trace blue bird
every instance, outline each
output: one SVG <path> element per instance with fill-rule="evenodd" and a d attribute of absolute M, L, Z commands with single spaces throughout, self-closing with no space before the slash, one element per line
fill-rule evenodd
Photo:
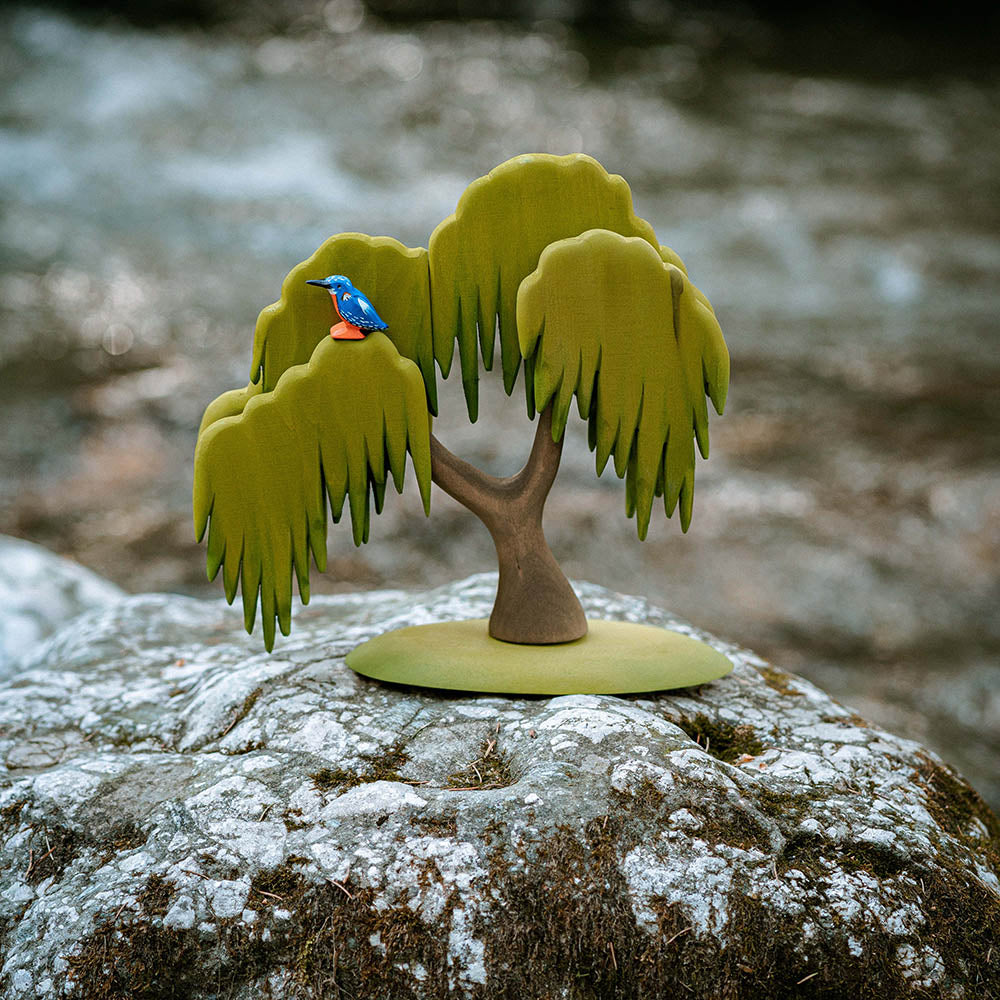
<path fill-rule="evenodd" d="M 331 327 L 331 336 L 335 339 L 363 339 L 369 332 L 385 330 L 387 325 L 378 314 L 370 301 L 363 293 L 356 289 L 348 278 L 342 275 L 332 275 L 324 279 L 309 279 L 306 283 L 326 289 L 330 294 L 338 315 L 343 322 Z"/>

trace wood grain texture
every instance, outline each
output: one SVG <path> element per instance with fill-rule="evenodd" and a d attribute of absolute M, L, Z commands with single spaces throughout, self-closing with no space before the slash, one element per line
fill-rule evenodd
<path fill-rule="evenodd" d="M 551 405 L 539 414 L 532 448 L 524 467 L 515 475 L 502 478 L 492 477 L 454 455 L 432 435 L 431 441 L 432 479 L 438 486 L 474 513 L 489 530 L 497 552 L 499 569 L 497 595 L 489 622 L 489 635 L 502 641 L 529 644 L 564 643 L 584 637 L 588 625 L 578 598 L 550 549 L 542 527 L 544 505 L 558 472 L 563 442 L 553 438 Z"/>

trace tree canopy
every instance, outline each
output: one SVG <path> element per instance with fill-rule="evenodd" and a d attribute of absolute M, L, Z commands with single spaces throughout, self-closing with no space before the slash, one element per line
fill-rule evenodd
<path fill-rule="evenodd" d="M 587 424 L 599 475 L 610 461 L 625 484 L 627 516 L 636 516 L 639 538 L 647 534 L 653 499 L 662 495 L 667 517 L 679 506 L 682 529 L 690 523 L 694 484 L 694 443 L 708 456 L 707 394 L 721 414 L 729 379 L 729 355 L 710 303 L 689 279 L 677 253 L 659 243 L 651 226 L 635 215 L 628 185 L 588 156 L 529 154 L 506 162 L 467 187 L 453 213 L 432 232 L 427 249 L 406 247 L 393 238 L 352 233 L 335 235 L 286 276 L 279 301 L 262 310 L 257 320 L 248 386 L 219 395 L 205 410 L 195 455 L 194 514 L 198 540 L 208 531 L 208 572 L 213 579 L 221 568 L 229 602 L 241 587 L 247 628 L 252 630 L 259 595 L 267 649 L 273 645 L 276 624 L 288 634 L 293 572 L 304 602 L 308 600 L 310 552 L 321 572 L 326 564 L 327 496 L 335 522 L 348 502 L 356 545 L 368 540 L 371 498 L 380 513 L 389 475 L 401 491 L 407 451 L 411 456 L 426 511 L 433 469 L 429 415 L 437 413 L 436 365 L 447 378 L 457 343 L 469 419 L 477 420 L 479 368 L 493 369 L 498 335 L 503 385 L 512 394 L 522 362 L 528 415 L 552 407 L 551 441 L 561 442 L 573 398 Z M 389 328 L 358 341 L 334 341 L 327 335 L 337 316 L 330 300 L 305 281 L 343 273 L 373 301 Z"/>
<path fill-rule="evenodd" d="M 446 378 L 457 340 L 464 388 L 471 421 L 475 421 L 478 410 L 479 357 L 487 370 L 492 370 L 497 329 L 499 335 L 504 387 L 511 394 L 522 359 L 516 328 L 516 302 L 519 283 L 536 268 L 541 252 L 553 242 L 596 228 L 645 239 L 654 247 L 658 246 L 652 226 L 635 215 L 628 186 L 621 176 L 611 175 L 595 160 L 582 154 L 566 156 L 527 154 L 511 159 L 469 185 L 459 200 L 455 213 L 443 221 L 430 236 L 429 251 L 435 356 Z M 533 383 L 528 377 L 525 386 L 529 416 L 534 416 Z"/>
<path fill-rule="evenodd" d="M 314 349 L 310 362 L 286 370 L 272 392 L 254 395 L 239 412 L 213 420 L 200 433 L 195 456 L 194 503 L 195 531 L 200 541 L 208 526 L 208 574 L 213 580 L 221 567 L 227 599 L 232 602 L 241 586 L 247 632 L 253 629 L 259 592 L 265 645 L 273 648 L 276 619 L 285 636 L 290 628 L 292 572 L 296 575 L 302 601 L 309 601 L 309 552 L 321 572 L 326 568 L 327 496 L 334 522 L 339 521 L 347 500 L 356 545 L 368 540 L 371 497 L 380 513 L 389 475 L 401 493 L 407 451 L 411 456 L 425 510 L 430 511 L 430 423 L 422 378 L 415 364 L 401 357 L 387 336 L 378 332 L 356 342 L 337 342 L 328 336 Z"/>
<path fill-rule="evenodd" d="M 283 281 L 281 298 L 262 310 L 256 324 L 250 376 L 253 383 L 261 382 L 265 391 L 272 391 L 284 370 L 308 362 L 316 345 L 326 336 L 336 318 L 329 297 L 306 285 L 305 280 L 340 273 L 349 275 L 356 286 L 378 305 L 379 313 L 389 326 L 386 334 L 402 356 L 416 362 L 423 377 L 430 411 L 437 413 L 437 403 L 426 248 L 410 248 L 390 237 L 348 233 L 330 237 L 313 255 L 292 269 Z"/>
<path fill-rule="evenodd" d="M 684 273 L 643 239 L 624 237 L 606 230 L 592 230 L 577 237 L 552 243 L 542 254 L 536 270 L 521 283 L 517 299 L 517 326 L 522 356 L 533 359 L 534 397 L 539 409 L 553 403 L 553 438 L 561 438 L 574 395 L 582 418 L 589 420 L 589 439 L 600 475 L 612 455 L 617 476 L 626 478 L 626 511 L 637 515 L 639 538 L 646 536 L 654 496 L 663 496 L 668 517 L 680 500 L 681 527 L 687 531 L 692 511 L 695 461 L 692 428 L 704 458 L 708 456 L 708 417 L 705 402 L 706 389 L 720 413 L 724 404 L 729 372 L 729 357 L 716 318 Z"/>

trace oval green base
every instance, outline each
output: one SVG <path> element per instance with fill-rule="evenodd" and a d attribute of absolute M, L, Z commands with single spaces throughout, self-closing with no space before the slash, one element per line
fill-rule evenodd
<path fill-rule="evenodd" d="M 379 680 L 408 685 L 490 693 L 559 695 L 564 694 L 614 694 L 662 691 L 705 683 L 727 675 L 734 668 L 730 659 L 699 640 L 655 626 L 613 621 L 588 621 L 589 635 L 574 642 L 551 645 L 526 645 L 503 642 L 489 637 L 485 618 L 407 627 L 375 637 L 357 647 L 346 656 L 346 664 L 359 674 Z"/>

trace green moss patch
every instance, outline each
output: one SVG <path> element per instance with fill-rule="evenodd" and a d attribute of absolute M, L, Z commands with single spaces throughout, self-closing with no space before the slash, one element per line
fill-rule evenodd
<path fill-rule="evenodd" d="M 31 885 L 36 885 L 50 877 L 58 880 L 69 865 L 78 857 L 85 845 L 83 837 L 76 831 L 58 824 L 35 827 L 28 842 L 28 862 L 25 872 L 25 880 Z"/>
<path fill-rule="evenodd" d="M 894 1000 L 945 997 L 949 989 L 922 989 L 902 976 L 896 951 L 901 943 L 933 947 L 967 995 L 987 1000 L 1000 998 L 1000 964 L 985 961 L 1000 922 L 1000 906 L 960 864 L 912 872 L 892 886 L 895 894 L 921 902 L 928 923 L 903 940 L 871 926 L 865 915 L 842 926 L 830 922 L 822 880 L 796 916 L 772 909 L 755 884 L 735 886 L 724 903 L 730 915 L 726 943 L 700 937 L 689 910 L 679 902 L 655 895 L 637 918 L 635 898 L 620 869 L 621 857 L 642 838 L 647 810 L 657 806 L 657 795 L 640 790 L 631 810 L 597 818 L 580 829 L 562 826 L 540 842 L 524 843 L 501 820 L 494 823 L 485 909 L 473 914 L 473 933 L 483 942 L 487 982 L 462 993 L 480 1000 L 522 1000 L 526 997 L 590 1000 L 682 997 L 734 1000 Z M 170 885 L 151 876 L 140 898 L 140 913 L 101 921 L 68 959 L 72 996 L 90 1000 L 225 1000 L 254 989 L 261 978 L 278 971 L 278 995 L 284 998 L 390 997 L 401 1000 L 427 1000 L 453 995 L 447 955 L 453 912 L 461 902 L 453 892 L 432 922 L 411 906 L 411 890 L 401 885 L 389 900 L 352 881 L 315 884 L 285 865 L 254 876 L 251 899 L 259 918 L 254 925 L 223 919 L 213 941 L 198 932 L 163 929 L 156 911 L 162 909 Z M 839 869 L 874 870 L 879 877 L 894 878 L 900 862 L 851 844 L 836 850 Z M 790 848 L 800 860 L 832 848 L 803 838 Z M 851 954 L 848 937 L 863 941 L 863 954 Z M 292 912 L 291 921 L 274 917 L 278 908 Z"/>
<path fill-rule="evenodd" d="M 232 881 L 238 879 L 242 873 L 240 868 L 230 863 L 221 861 L 213 854 L 209 852 L 200 852 L 199 857 L 202 873 L 217 880 Z"/>
<path fill-rule="evenodd" d="M 297 904 L 306 890 L 307 884 L 303 876 L 285 864 L 274 869 L 260 872 L 251 881 L 249 904 L 256 908 L 282 906 L 286 909 Z"/>
<path fill-rule="evenodd" d="M 319 885 L 294 880 L 296 875 L 280 869 L 268 884 L 287 893 L 281 907 L 293 911 L 292 921 L 277 921 L 264 909 L 256 925 L 235 924 L 225 930 L 222 964 L 216 980 L 223 984 L 218 995 L 225 997 L 270 969 L 279 968 L 286 970 L 281 996 L 319 998 L 390 997 L 402 1000 L 448 996 L 448 939 L 454 900 L 449 900 L 437 920 L 428 924 L 402 900 L 381 909 L 376 908 L 373 890 L 350 882 Z M 406 969 L 411 964 L 423 967 L 424 979 L 418 982 Z"/>
<path fill-rule="evenodd" d="M 988 840 L 985 848 L 988 859 L 1000 875 L 1000 821 L 976 791 L 958 775 L 937 763 L 926 754 L 920 754 L 921 764 L 915 773 L 915 778 L 924 790 L 926 807 L 934 819 L 945 832 L 980 851 L 984 848 L 982 838 L 972 836 L 971 832 L 974 821 L 978 820 L 986 828 Z"/>
<path fill-rule="evenodd" d="M 889 847 L 877 844 L 858 842 L 835 844 L 816 834 L 796 834 L 787 841 L 776 862 L 776 870 L 782 873 L 796 869 L 818 880 L 823 880 L 834 870 L 846 872 L 864 871 L 880 879 L 892 877 L 904 871 L 908 865 L 907 859 Z"/>
<path fill-rule="evenodd" d="M 726 902 L 736 931 L 726 948 L 695 948 L 686 978 L 690 985 L 697 984 L 699 996 L 723 996 L 749 1000 L 763 996 L 771 1000 L 897 1000 L 941 995 L 920 991 L 902 975 L 896 956 L 899 940 L 860 918 L 845 926 L 834 926 L 822 915 L 823 897 L 807 901 L 803 913 L 794 917 L 769 907 L 753 885 L 746 884 L 731 891 Z M 853 955 L 847 942 L 851 934 L 863 943 L 862 955 Z M 808 942 L 803 931 L 808 924 L 818 930 Z M 711 984 L 718 992 L 707 992 L 704 984 Z M 715 950 L 715 966 L 708 965 Z"/>
<path fill-rule="evenodd" d="M 620 823 L 613 819 L 590 824 L 587 839 L 580 839 L 567 826 L 529 852 L 521 866 L 514 870 L 501 850 L 493 855 L 490 872 L 496 909 L 488 919 L 480 917 L 474 932 L 484 940 L 486 965 L 489 971 L 488 995 L 499 999 L 530 996 L 609 997 L 621 995 L 619 987 L 631 968 L 639 967 L 642 947 L 625 881 L 615 862 L 614 846 Z"/>
<path fill-rule="evenodd" d="M 254 877 L 250 900 L 258 912 L 258 921 L 251 926 L 232 919 L 217 922 L 218 939 L 209 941 L 199 931 L 164 929 L 153 909 L 161 908 L 163 884 L 150 881 L 140 898 L 140 913 L 102 919 L 67 959 L 71 996 L 83 1000 L 229 1000 L 262 977 L 277 970 L 282 984 L 277 996 L 285 998 L 332 998 L 389 997 L 405 1000 L 448 995 L 448 943 L 454 899 L 449 899 L 436 922 L 428 924 L 402 900 L 382 909 L 376 908 L 373 890 L 351 883 L 315 885 L 284 865 Z M 426 971 L 422 984 L 408 974 L 408 964 L 420 965 Z M 276 919 L 272 911 L 279 908 L 293 912 L 292 920 Z"/>
<path fill-rule="evenodd" d="M 926 940 L 938 949 L 949 975 L 966 985 L 966 995 L 987 1000 L 998 1000 L 1000 996 L 1000 962 L 997 958 L 997 942 L 1000 938 L 1000 900 L 979 881 L 962 860 L 944 858 L 942 867 L 921 874 L 921 888 L 927 920 Z"/>
<path fill-rule="evenodd" d="M 671 811 L 663 806 L 667 798 L 652 780 L 646 776 L 626 792 L 612 791 L 610 798 L 611 810 L 609 814 L 612 829 L 617 831 L 616 838 L 623 853 L 650 837 L 654 837 L 666 827 Z M 751 811 L 737 803 L 723 801 L 712 803 L 711 808 L 698 796 L 697 789 L 692 787 L 688 809 L 701 823 L 695 836 L 713 844 L 724 844 L 746 850 L 770 851 L 771 843 L 768 831 Z M 610 824 L 604 823 L 604 830 Z"/>
<path fill-rule="evenodd" d="M 895 943 L 886 935 L 858 926 L 867 947 L 860 959 L 850 955 L 843 929 L 834 929 L 820 916 L 821 901 L 808 903 L 805 914 L 793 917 L 772 910 L 748 888 L 734 891 L 726 903 L 735 918 L 727 945 L 699 937 L 688 909 L 661 896 L 650 899 L 654 928 L 638 925 L 632 895 L 617 865 L 622 829 L 615 820 L 587 825 L 581 837 L 566 828 L 526 854 L 524 865 L 513 869 L 506 857 L 498 853 L 490 870 L 498 909 L 475 928 L 484 939 L 488 972 L 487 995 L 498 1000 L 515 1000 L 527 996 L 590 1000 L 608 998 L 690 997 L 735 1000 L 851 997 L 890 1000 L 914 996 L 893 962 Z M 809 922 L 824 928 L 816 939 L 804 944 L 804 927 Z"/>
<path fill-rule="evenodd" d="M 303 829 L 309 825 L 302 817 L 304 815 L 301 809 L 288 807 L 282 811 L 281 816 L 287 831 L 291 832 L 296 830 Z M 316 773 L 321 775 L 320 780 L 332 782 L 327 787 L 332 788 L 340 787 L 335 782 L 335 778 L 331 776 L 323 776 L 322 771 L 326 769 L 321 769 L 321 772 Z M 319 785 L 316 786 L 322 791 L 327 790 Z M 315 782 L 315 776 L 313 776 Z"/>
<path fill-rule="evenodd" d="M 68 976 L 73 988 L 72 996 L 87 1000 L 186 1000 L 197 995 L 204 982 L 204 969 L 199 967 L 199 947 L 196 937 L 189 932 L 167 929 L 142 919 L 129 918 L 124 921 L 103 920 L 82 940 L 79 951 L 65 957 L 69 967 Z"/>
<path fill-rule="evenodd" d="M 0 833 L 12 832 L 24 826 L 30 826 L 30 835 L 20 849 L 21 869 L 28 884 L 34 886 L 51 877 L 58 881 L 69 866 L 87 850 L 97 850 L 99 868 L 121 852 L 137 848 L 146 842 L 148 834 L 134 823 L 123 821 L 108 825 L 96 824 L 85 829 L 75 829 L 60 823 L 42 823 L 31 820 L 29 800 L 18 800 L 0 810 Z"/>
<path fill-rule="evenodd" d="M 23 810 L 27 804 L 27 800 L 22 799 L 13 801 L 6 806 L 0 809 L 0 832 L 6 833 L 17 828 L 20 824 L 20 817 Z"/>
<path fill-rule="evenodd" d="M 796 916 L 771 908 L 756 886 L 748 883 L 733 888 L 725 903 L 730 916 L 726 943 L 700 937 L 686 906 L 656 895 L 648 903 L 656 927 L 639 927 L 629 891 L 615 862 L 635 837 L 627 822 L 615 818 L 588 825 L 580 836 L 565 828 L 536 848 L 521 849 L 523 863 L 512 868 L 509 858 L 497 851 L 491 870 L 492 890 L 500 908 L 476 928 L 485 940 L 490 998 L 517 1000 L 525 996 L 590 1000 L 610 998 L 690 997 L 702 1000 L 843 1000 L 909 1000 L 950 996 L 949 989 L 924 989 L 902 976 L 897 951 L 901 944 L 932 947 L 944 960 L 949 974 L 978 998 L 1000 998 L 1000 967 L 983 961 L 998 925 L 995 898 L 987 903 L 970 878 L 955 872 L 922 873 L 927 899 L 934 900 L 927 931 L 902 939 L 872 926 L 866 914 L 849 923 L 831 921 L 822 881 Z M 852 844 L 836 855 L 842 869 L 869 870 L 888 878 L 900 869 L 901 859 Z M 862 955 L 854 955 L 847 944 L 851 935 L 863 943 Z M 800 843 L 795 848 L 801 858 L 811 853 L 815 845 Z M 910 877 L 905 884 L 919 886 L 919 880 Z"/>
<path fill-rule="evenodd" d="M 638 811 L 650 813 L 656 813 L 665 801 L 665 796 L 653 780 L 648 777 L 643 777 L 627 794 L 613 791 L 612 795 L 615 803 L 621 811 Z"/>
<path fill-rule="evenodd" d="M 147 880 L 137 899 L 140 909 L 153 916 L 162 916 L 166 914 L 176 890 L 174 885 L 159 874 L 153 874 Z"/>
<path fill-rule="evenodd" d="M 750 812 L 734 806 L 730 811 L 718 813 L 696 811 L 703 819 L 703 824 L 697 835 L 710 843 L 721 843 L 747 851 L 756 850 L 766 854 L 770 851 L 771 843 L 769 833 Z"/>
<path fill-rule="evenodd" d="M 693 719 L 683 716 L 675 722 L 688 736 L 714 757 L 727 763 L 734 763 L 745 755 L 753 757 L 763 752 L 764 746 L 751 726 L 747 725 L 733 725 L 723 722 L 710 720 L 704 713 L 698 713 Z"/>
<path fill-rule="evenodd" d="M 341 792 L 358 785 L 383 780 L 416 784 L 423 783 L 403 776 L 399 771 L 410 761 L 410 756 L 397 744 L 379 754 L 362 757 L 363 765 L 360 770 L 352 771 L 342 768 L 322 768 L 309 775 L 314 785 L 320 792 Z"/>
<path fill-rule="evenodd" d="M 770 666 L 756 667 L 766 684 L 781 695 L 801 697 L 803 692 L 793 687 L 794 679 L 790 674 Z"/>
<path fill-rule="evenodd" d="M 508 756 L 498 748 L 498 735 L 493 735 L 484 739 L 480 744 L 478 756 L 464 767 L 448 776 L 448 786 L 454 789 L 479 790 L 506 787 L 515 781 Z"/>
<path fill-rule="evenodd" d="M 798 818 L 815 808 L 817 803 L 822 801 L 824 793 L 820 787 L 812 793 L 786 791 L 761 784 L 754 791 L 755 803 L 762 813 L 776 820 L 780 819 L 786 827 L 797 824 Z"/>
<path fill-rule="evenodd" d="M 103 835 L 95 838 L 95 844 L 101 852 L 100 865 L 106 864 L 119 854 L 140 847 L 147 842 L 148 836 L 147 832 L 133 823 L 127 822 L 121 822 L 112 825 Z"/>
<path fill-rule="evenodd" d="M 339 792 L 358 785 L 364 780 L 363 776 L 345 769 L 324 767 L 310 774 L 310 779 L 317 790 L 323 792 Z"/>
<path fill-rule="evenodd" d="M 410 824 L 426 834 L 438 837 L 455 837 L 457 833 L 457 820 L 455 815 L 430 815 L 415 812 L 410 815 Z"/>

